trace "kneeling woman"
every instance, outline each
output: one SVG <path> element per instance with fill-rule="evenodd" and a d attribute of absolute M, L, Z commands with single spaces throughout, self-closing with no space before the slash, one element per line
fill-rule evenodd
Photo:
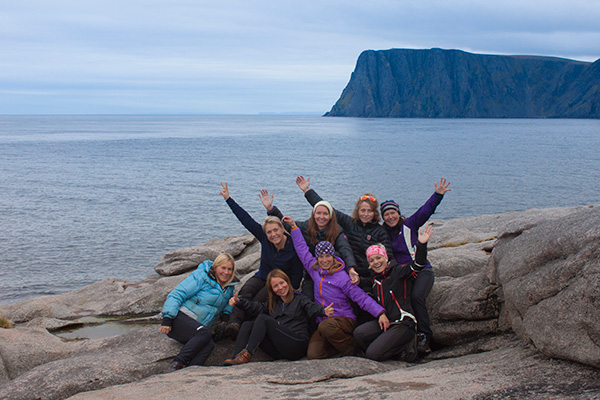
<path fill-rule="evenodd" d="M 233 365 L 246 363 L 250 361 L 257 348 L 261 347 L 265 352 L 275 359 L 297 360 L 305 356 L 309 340 L 309 320 L 322 316 L 333 316 L 333 309 L 331 305 L 325 308 L 321 306 L 302 294 L 294 292 L 289 277 L 282 270 L 276 269 L 268 274 L 266 284 L 268 292 L 268 303 L 252 301 L 234 296 L 229 301 L 229 305 L 239 307 L 244 310 L 247 314 L 258 315 L 255 321 L 247 321 L 243 323 L 237 338 L 234 351 L 235 357 L 225 361 L 225 365 Z"/>
<path fill-rule="evenodd" d="M 360 308 L 378 319 L 375 323 L 384 331 L 390 326 L 384 308 L 370 297 L 361 289 L 357 285 L 353 285 L 341 259 L 335 256 L 335 251 L 332 244 L 326 241 L 319 242 L 315 247 L 315 257 L 311 254 L 300 230 L 291 217 L 286 216 L 282 220 L 292 228 L 291 235 L 296 251 L 306 270 L 314 281 L 314 300 L 323 305 L 332 304 L 334 308 L 334 313 L 332 317 L 318 318 L 318 327 L 310 339 L 307 353 L 308 359 L 318 359 L 331 357 L 337 354 L 348 355 L 353 353 L 355 349 L 355 341 L 352 334 L 355 326 L 356 318 L 352 310 L 349 300 L 356 302 Z"/>
<path fill-rule="evenodd" d="M 368 248 L 366 252 L 370 267 L 374 271 L 373 290 L 379 303 L 385 307 L 386 313 L 392 322 L 386 332 L 374 321 L 370 321 L 358 326 L 354 332 L 354 336 L 358 345 L 364 349 L 368 358 L 378 361 L 382 361 L 399 355 L 412 340 L 415 346 L 407 352 L 405 361 L 413 361 L 417 354 L 416 349 L 416 326 L 417 322 L 411 306 L 410 297 L 412 284 L 418 272 L 422 270 L 427 263 L 427 243 L 433 232 L 432 226 L 428 225 L 423 232 L 419 232 L 415 261 L 403 266 L 396 264 L 394 260 L 389 260 L 384 245 L 374 245 Z"/>
<path fill-rule="evenodd" d="M 229 299 L 233 296 L 234 288 L 233 280 L 235 267 L 234 258 L 229 254 L 225 253 L 216 257 L 215 262 L 209 260 L 205 261 L 173 290 L 168 295 L 162 311 L 163 319 L 160 329 L 161 332 L 185 345 L 169 366 L 174 370 L 180 369 L 190 365 L 203 365 L 215 346 L 210 330 L 212 324 L 219 315 L 224 314 L 228 317 L 232 310 L 228 303 Z"/>

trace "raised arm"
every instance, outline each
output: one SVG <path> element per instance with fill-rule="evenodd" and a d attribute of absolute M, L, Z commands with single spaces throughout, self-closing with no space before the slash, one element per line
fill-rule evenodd
<path fill-rule="evenodd" d="M 300 230 L 297 226 L 294 220 L 290 216 L 285 216 L 282 220 L 282 222 L 287 223 L 291 228 L 291 235 L 293 244 L 299 259 L 304 267 L 309 273 L 312 277 L 315 272 L 312 268 L 312 265 L 316 262 L 316 258 L 312 255 Z"/>
<path fill-rule="evenodd" d="M 442 201 L 444 194 L 452 190 L 449 186 L 451 182 L 442 177 L 439 184 L 434 182 L 435 191 L 426 202 L 424 205 L 419 208 L 416 212 L 406 219 L 405 224 L 412 229 L 417 229 L 427 222 L 427 221 L 434 213 L 437 207 Z"/>
<path fill-rule="evenodd" d="M 230 197 L 227 181 L 226 183 L 221 183 L 222 189 L 219 193 L 226 201 L 228 205 L 234 214 L 246 229 L 251 233 L 258 239 L 261 240 L 266 237 L 261 225 L 254 220 L 249 214 Z"/>

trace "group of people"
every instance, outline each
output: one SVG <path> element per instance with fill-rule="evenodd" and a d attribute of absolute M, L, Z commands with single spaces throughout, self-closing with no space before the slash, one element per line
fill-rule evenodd
<path fill-rule="evenodd" d="M 434 283 L 433 269 L 427 259 L 427 243 L 434 231 L 430 224 L 420 231 L 450 188 L 450 182 L 442 177 L 428 201 L 409 217 L 402 216 L 398 203 L 390 199 L 380 204 L 373 194 L 367 193 L 358 198 L 351 216 L 339 211 L 310 188 L 310 180 L 298 175 L 296 182 L 313 208 L 308 221 L 296 222 L 273 205 L 273 195 L 262 189 L 259 197 L 267 212 L 267 216 L 261 225 L 230 197 L 228 183 L 223 183 L 220 193 L 236 217 L 261 244 L 261 256 L 259 269 L 239 290 L 235 291 L 235 261 L 230 254 L 221 254 L 213 262 L 208 260 L 202 263 L 168 295 L 162 311 L 163 319 L 160 330 L 184 345 L 170 365 L 175 370 L 191 365 L 203 365 L 219 339 L 229 337 L 236 340 L 234 353 L 223 365 L 235 365 L 249 362 L 259 347 L 274 359 L 296 360 L 305 357 L 315 359 L 362 353 L 372 360 L 400 359 L 413 362 L 419 353 L 429 353 L 433 334 L 426 306 L 426 299 Z"/>

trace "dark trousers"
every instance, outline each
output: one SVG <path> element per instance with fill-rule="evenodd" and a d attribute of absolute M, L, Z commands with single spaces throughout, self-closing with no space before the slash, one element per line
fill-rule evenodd
<path fill-rule="evenodd" d="M 175 359 L 176 360 L 186 365 L 204 365 L 204 364 L 215 346 L 209 329 L 192 318 L 183 313 L 179 312 L 173 321 L 172 328 L 168 336 L 176 340 L 184 345 Z"/>
<path fill-rule="evenodd" d="M 357 327 L 354 332 L 354 337 L 358 346 L 365 350 L 366 357 L 373 360 L 380 361 L 389 359 L 399 354 L 405 346 L 414 338 L 415 334 L 414 326 L 409 326 L 402 323 L 391 324 L 385 333 L 380 327 L 378 321 L 374 320 L 365 323 Z"/>
<path fill-rule="evenodd" d="M 265 281 L 253 275 L 241 288 L 238 294 L 239 297 L 247 299 L 251 301 L 256 301 L 263 302 L 267 300 L 267 290 L 265 285 Z M 234 307 L 234 309 L 230 316 L 229 323 L 236 323 L 240 324 L 247 319 L 244 311 L 238 307 Z"/>
<path fill-rule="evenodd" d="M 269 355 L 275 359 L 297 360 L 305 356 L 308 343 L 308 338 L 301 338 L 294 332 L 286 327 L 281 325 L 272 317 L 266 314 L 260 314 L 255 321 L 246 321 L 242 325 L 237 338 L 234 352 L 234 356 L 245 348 L 252 354 L 256 351 L 259 346 Z"/>
<path fill-rule="evenodd" d="M 426 335 L 429 340 L 431 340 L 433 334 L 430 325 L 430 318 L 426 306 L 426 299 L 430 292 L 434 283 L 434 273 L 433 268 L 427 268 L 420 271 L 416 279 L 414 280 L 411 295 L 411 303 L 417 322 L 417 331 Z"/>

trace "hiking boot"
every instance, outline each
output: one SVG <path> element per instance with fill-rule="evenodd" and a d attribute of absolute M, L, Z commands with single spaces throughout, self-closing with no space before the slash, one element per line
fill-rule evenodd
<path fill-rule="evenodd" d="M 240 324 L 235 322 L 229 322 L 225 327 L 222 336 L 222 338 L 230 337 L 233 341 L 236 339 L 240 329 Z"/>
<path fill-rule="evenodd" d="M 405 349 L 405 357 L 404 361 L 409 362 L 414 362 L 416 359 L 418 355 L 417 346 L 417 336 L 416 334 L 406 346 Z"/>
<path fill-rule="evenodd" d="M 426 335 L 420 332 L 417 336 L 417 350 L 419 354 L 427 354 L 431 352 L 430 343 L 430 342 Z"/>
<path fill-rule="evenodd" d="M 169 371 L 172 372 L 185 368 L 186 365 L 183 363 L 179 361 L 174 359 L 169 365 Z"/>
<path fill-rule="evenodd" d="M 223 322 L 213 325 L 212 330 L 212 336 L 214 341 L 216 342 L 224 338 L 225 336 L 224 337 L 225 330 L 227 323 Z"/>
<path fill-rule="evenodd" d="M 224 365 L 227 366 L 244 364 L 250 362 L 252 358 L 252 354 L 250 354 L 248 350 L 244 349 L 238 353 L 235 357 L 231 359 L 227 359 L 224 361 Z"/>

